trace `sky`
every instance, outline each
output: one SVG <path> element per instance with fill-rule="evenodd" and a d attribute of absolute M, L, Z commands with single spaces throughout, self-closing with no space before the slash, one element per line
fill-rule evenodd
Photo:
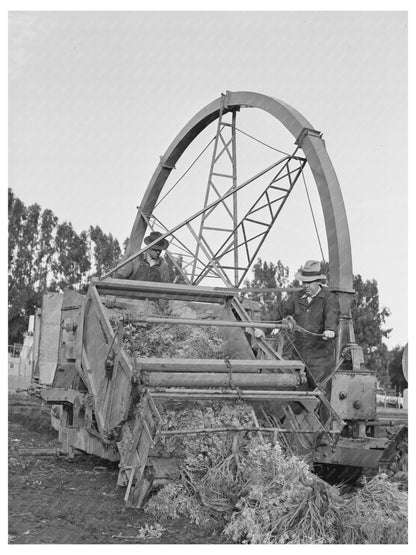
<path fill-rule="evenodd" d="M 64 12 L 21 11 L 9 13 L 9 132 L 8 185 L 26 205 L 37 202 L 43 208 L 51 208 L 60 221 L 70 221 L 78 232 L 96 224 L 122 241 L 129 235 L 140 201 L 161 156 L 179 131 L 198 111 L 227 90 L 259 92 L 282 100 L 301 112 L 323 136 L 340 183 L 350 229 L 354 273 L 378 282 L 381 304 L 392 311 L 385 326 L 393 329 L 386 343 L 390 347 L 408 342 L 408 146 L 407 15 L 405 11 L 293 11 L 218 11 L 196 12 L 182 11 Z M 287 232 L 285 238 L 265 243 L 264 260 L 282 259 L 293 272 L 307 259 L 317 257 L 305 237 L 312 234 L 310 216 L 300 207 L 301 198 L 295 200 L 283 226 Z M 178 223 L 190 215 L 186 189 L 173 198 L 170 218 Z M 259 116 L 259 129 L 263 126 L 269 140 L 273 134 L 272 128 Z"/>

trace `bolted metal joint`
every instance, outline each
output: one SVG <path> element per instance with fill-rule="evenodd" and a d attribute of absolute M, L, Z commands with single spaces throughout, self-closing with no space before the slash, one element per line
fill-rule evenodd
<path fill-rule="evenodd" d="M 295 144 L 302 148 L 302 144 L 304 140 L 304 138 L 308 135 L 314 136 L 322 139 L 323 133 L 314 129 L 304 127 L 301 131 L 298 137 L 295 142 Z"/>

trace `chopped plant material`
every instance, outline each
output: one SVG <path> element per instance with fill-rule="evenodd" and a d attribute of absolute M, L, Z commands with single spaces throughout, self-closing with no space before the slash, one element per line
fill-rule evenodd
<path fill-rule="evenodd" d="M 408 493 L 401 490 L 399 485 L 390 481 L 386 474 L 379 474 L 365 484 L 363 488 L 358 490 L 344 505 L 343 509 L 344 513 L 342 536 L 342 543 L 367 544 L 396 544 L 407 543 L 408 533 Z"/>
<path fill-rule="evenodd" d="M 328 484 L 313 473 L 307 461 L 284 450 L 279 443 L 269 443 L 269 436 L 250 431 L 237 432 L 237 428 L 254 428 L 258 425 L 253 406 L 241 401 L 191 401 L 167 400 L 157 402 L 162 420 L 159 431 L 194 431 L 187 433 L 165 435 L 159 432 L 152 456 L 178 459 L 180 480 L 169 483 L 153 494 L 143 510 L 159 519 L 187 518 L 193 523 L 208 529 L 221 530 L 227 541 L 251 544 L 407 544 L 407 493 L 382 473 L 351 493 Z M 144 357 L 209 359 L 224 358 L 224 338 L 215 327 L 141 323 L 137 319 L 137 313 L 124 311 L 113 313 L 110 320 L 115 331 L 123 326 L 122 342 L 128 355 Z M 150 303 L 152 314 L 171 315 L 169 306 Z M 145 537 L 159 534 L 160 530 L 144 530 Z M 205 433 L 206 429 L 226 428 L 227 431 Z"/>
<path fill-rule="evenodd" d="M 407 543 L 407 493 L 402 491 L 384 475 L 378 475 L 353 494 L 344 495 L 339 487 L 331 486 L 312 473 L 308 464 L 301 458 L 285 453 L 279 444 L 266 443 L 254 432 L 239 433 L 238 445 L 233 433 L 201 434 L 163 437 L 158 446 L 171 455 L 182 453 L 181 482 L 166 485 L 149 500 L 145 510 L 158 517 L 169 518 L 185 517 L 201 526 L 221 528 L 226 538 L 237 543 L 260 544 L 336 544 Z M 190 403 L 169 402 L 169 406 L 161 407 L 165 429 L 243 427 L 253 424 L 252 406 L 242 403 Z"/>
<path fill-rule="evenodd" d="M 122 342 L 126 353 L 130 356 L 165 358 L 188 358 L 219 359 L 224 358 L 224 340 L 217 328 L 210 326 L 196 326 L 172 324 L 144 324 L 135 320 L 137 313 L 129 311 L 125 311 L 112 314 L 110 321 L 115 332 L 119 323 L 122 322 L 123 328 Z M 151 312 L 157 315 L 158 312 Z"/>
<path fill-rule="evenodd" d="M 180 483 L 170 483 L 163 487 L 160 491 L 153 495 L 145 506 L 144 511 L 160 519 L 168 519 L 187 518 L 192 522 L 208 529 L 216 526 L 217 522 L 206 510 L 195 495 L 190 494 L 186 487 Z"/>
<path fill-rule="evenodd" d="M 152 525 L 150 525 L 146 523 L 144 526 L 139 529 L 138 538 L 143 539 L 149 539 L 158 538 L 162 536 L 165 529 L 158 523 L 156 523 Z"/>

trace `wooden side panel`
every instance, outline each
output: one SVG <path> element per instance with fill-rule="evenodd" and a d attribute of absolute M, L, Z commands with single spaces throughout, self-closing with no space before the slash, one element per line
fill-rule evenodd
<path fill-rule="evenodd" d="M 60 329 L 61 309 L 63 298 L 63 293 L 46 293 L 42 299 L 42 310 L 41 315 L 39 343 L 38 364 L 38 373 L 40 383 L 47 384 L 51 384 L 57 367 L 58 357 L 58 350 Z"/>
<path fill-rule="evenodd" d="M 57 368 L 53 382 L 54 387 L 62 388 L 85 389 L 81 381 L 82 375 L 76 365 L 76 359 L 77 355 L 76 350 L 77 338 L 78 340 L 82 308 L 86 298 L 74 290 L 66 290 L 63 295 L 59 326 L 59 337 L 58 360 Z"/>
<path fill-rule="evenodd" d="M 107 433 L 125 419 L 129 408 L 131 388 L 132 366 L 117 340 L 114 341 L 114 334 L 106 311 L 94 286 L 91 286 L 89 290 L 90 301 L 86 307 L 85 312 L 83 335 L 83 344 L 85 352 L 85 362 L 88 366 L 88 375 L 91 391 L 95 398 L 96 411 L 101 415 L 103 428 L 102 432 Z M 106 371 L 105 362 L 110 351 L 115 352 L 114 367 L 110 372 Z"/>
<path fill-rule="evenodd" d="M 146 395 L 141 401 L 140 405 L 137 412 L 133 430 L 130 429 L 127 423 L 122 427 L 122 440 L 117 444 L 120 454 L 120 469 L 118 481 L 118 485 L 127 485 L 125 500 L 128 507 L 141 507 L 145 501 L 151 489 L 153 478 L 152 466 L 148 462 L 149 453 L 154 444 L 154 439 L 157 427 L 160 416 L 150 396 Z"/>

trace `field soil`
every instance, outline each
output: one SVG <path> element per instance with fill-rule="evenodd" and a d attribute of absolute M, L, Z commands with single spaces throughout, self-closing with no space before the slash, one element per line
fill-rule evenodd
<path fill-rule="evenodd" d="M 142 510 L 126 508 L 124 501 L 124 489 L 116 486 L 118 470 L 117 464 L 89 455 L 76 455 L 72 461 L 62 456 L 20 456 L 18 450 L 24 448 L 58 448 L 57 433 L 50 425 L 50 408 L 35 397 L 30 397 L 25 394 L 9 394 L 9 448 L 8 471 L 9 495 L 9 544 L 207 544 L 228 543 L 219 532 L 208 531 L 185 520 L 162 520 L 158 522 L 164 530 L 159 537 L 142 538 L 144 525 L 155 526 L 156 520 Z"/>
<path fill-rule="evenodd" d="M 159 520 L 140 509 L 125 508 L 124 500 L 125 488 L 117 488 L 118 463 L 114 463 L 86 454 L 78 455 L 72 460 L 64 456 L 24 456 L 18 453 L 21 448 L 58 448 L 57 433 L 50 425 L 50 407 L 37 398 L 23 394 L 9 393 L 9 411 L 8 415 L 9 433 L 8 444 L 9 448 L 8 471 L 9 495 L 9 544 L 18 544 L 221 544 L 228 543 L 220 531 L 209 531 L 186 520 Z M 407 420 L 407 411 L 381 409 L 380 417 Z M 143 537 L 144 528 L 158 525 L 162 527 L 158 534 Z"/>

